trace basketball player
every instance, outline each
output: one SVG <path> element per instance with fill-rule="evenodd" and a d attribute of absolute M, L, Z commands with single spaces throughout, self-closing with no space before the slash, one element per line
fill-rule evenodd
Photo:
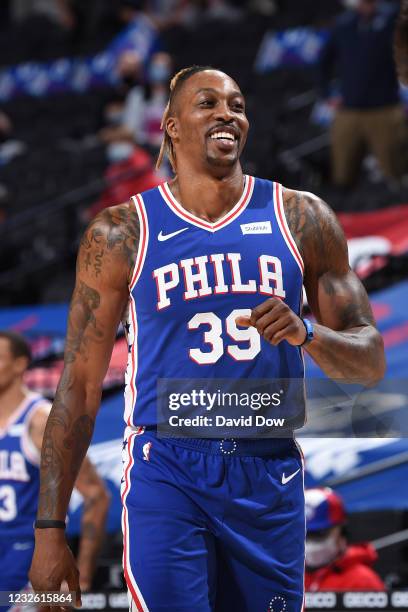
<path fill-rule="evenodd" d="M 398 76 L 400 80 L 404 85 L 408 86 L 408 0 L 401 0 L 400 12 L 398 17 L 395 35 L 395 56 Z"/>
<path fill-rule="evenodd" d="M 249 440 L 165 439 L 156 434 L 156 384 L 158 378 L 299 378 L 303 377 L 302 345 L 330 377 L 373 383 L 383 376 L 385 366 L 382 340 L 376 328 L 366 292 L 348 265 L 346 241 L 332 211 L 317 197 L 243 174 L 239 160 L 248 132 L 244 98 L 237 84 L 223 72 L 206 67 L 191 67 L 180 72 L 172 79 L 169 103 L 163 116 L 164 140 L 159 162 L 166 151 L 176 175 L 170 183 L 136 196 L 128 203 L 106 209 L 91 223 L 82 241 L 77 262 L 77 279 L 70 310 L 64 370 L 45 433 L 38 518 L 50 529 L 36 530 L 36 547 L 30 575 L 36 590 L 57 590 L 64 577 L 80 597 L 76 568 L 64 539 L 64 518 L 76 472 L 89 444 L 101 396 L 101 388 L 121 316 L 128 335 L 129 356 L 126 380 L 123 499 L 124 569 L 132 610 L 157 612 L 268 611 L 300 612 L 303 602 L 305 520 L 301 457 L 293 438 Z M 318 324 L 302 320 L 300 311 L 303 283 Z"/>
<path fill-rule="evenodd" d="M 41 395 L 30 392 L 24 384 L 23 377 L 31 359 L 30 347 L 23 337 L 11 331 L 0 331 L 0 591 L 19 591 L 27 585 L 29 569 L 34 548 L 34 522 L 37 510 L 39 486 L 39 469 L 41 445 L 45 426 L 51 406 Z M 84 497 L 84 509 L 82 517 L 82 532 L 78 560 L 82 588 L 86 590 L 90 589 L 97 554 L 103 538 L 105 519 L 109 504 L 109 495 L 89 459 L 85 458 L 75 485 Z"/>

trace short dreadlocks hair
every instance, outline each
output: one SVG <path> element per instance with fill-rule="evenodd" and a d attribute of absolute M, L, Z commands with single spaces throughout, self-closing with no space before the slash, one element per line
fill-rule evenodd
<path fill-rule="evenodd" d="M 183 69 L 176 73 L 171 80 L 170 85 L 170 92 L 168 101 L 162 117 L 161 128 L 164 132 L 163 138 L 158 158 L 156 164 L 156 168 L 159 169 L 162 163 L 165 154 L 166 154 L 170 162 L 172 169 L 176 174 L 176 167 L 175 156 L 172 141 L 166 130 L 166 121 L 173 111 L 173 103 L 178 93 L 181 89 L 184 83 L 192 76 L 197 73 L 207 70 L 216 70 L 211 66 L 204 66 L 194 65 Z"/>

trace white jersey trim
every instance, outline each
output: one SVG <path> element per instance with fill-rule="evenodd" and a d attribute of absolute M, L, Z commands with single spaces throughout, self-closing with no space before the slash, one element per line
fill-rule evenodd
<path fill-rule="evenodd" d="M 132 291 L 138 280 L 142 272 L 146 256 L 149 238 L 149 234 L 148 219 L 143 199 L 140 193 L 135 196 L 131 196 L 131 200 L 133 201 L 139 221 L 140 232 L 138 250 L 137 254 L 131 282 L 129 286 L 129 291 Z"/>
<path fill-rule="evenodd" d="M 225 214 L 222 218 L 213 223 L 200 218 L 187 211 L 176 199 L 172 193 L 167 182 L 164 183 L 158 187 L 160 193 L 162 197 L 171 210 L 180 218 L 184 221 L 203 229 L 214 232 L 225 227 L 238 218 L 245 209 L 250 201 L 252 196 L 255 182 L 254 177 L 245 174 L 245 183 L 242 195 L 238 201 L 229 212 Z"/>
<path fill-rule="evenodd" d="M 3 428 L 0 428 L 0 438 L 5 437 L 12 426 L 21 416 L 27 408 L 28 404 L 37 398 L 46 400 L 39 394 L 27 391 L 24 398 L 16 408 L 10 415 L 8 420 Z"/>
<path fill-rule="evenodd" d="M 278 183 L 274 183 L 274 203 L 275 215 L 282 235 L 286 243 L 288 248 L 300 269 L 302 276 L 304 276 L 304 262 L 288 225 L 284 208 L 283 199 L 283 189 L 282 185 Z"/>
<path fill-rule="evenodd" d="M 126 374 L 125 399 L 125 411 L 124 418 L 127 426 L 133 426 L 133 417 L 137 396 L 136 377 L 138 365 L 138 329 L 137 316 L 134 297 L 132 293 L 130 293 L 129 302 L 129 310 L 128 315 L 130 326 L 129 332 L 127 336 L 127 342 L 131 344 L 128 359 Z"/>
<path fill-rule="evenodd" d="M 49 401 L 42 397 L 40 397 L 38 403 L 35 403 L 26 416 L 24 422 L 24 429 L 21 438 L 21 447 L 26 457 L 34 466 L 38 467 L 40 466 L 41 454 L 40 450 L 37 448 L 29 434 L 29 423 L 37 411 L 42 410 L 49 415 L 52 405 Z"/>
<path fill-rule="evenodd" d="M 294 441 L 301 459 L 302 469 L 303 496 L 303 499 L 305 496 L 305 460 L 303 451 L 299 443 L 295 437 Z M 302 605 L 301 612 L 304 612 L 305 608 L 305 567 L 306 569 L 305 560 L 304 556 L 304 569 L 303 592 L 303 601 Z M 307 522 L 306 512 L 305 511 L 304 534 L 304 540 L 306 545 Z"/>
<path fill-rule="evenodd" d="M 133 432 L 127 440 L 127 456 L 124 465 L 124 481 L 122 495 L 121 493 L 123 507 L 122 512 L 123 549 L 123 561 L 124 573 L 128 589 L 128 596 L 131 605 L 131 609 L 140 612 L 150 612 L 137 584 L 132 571 L 129 552 L 131 538 L 128 518 L 128 510 L 126 504 L 127 497 L 130 491 L 131 481 L 130 473 L 134 463 L 133 449 L 134 445 L 134 441 L 137 434 Z"/>

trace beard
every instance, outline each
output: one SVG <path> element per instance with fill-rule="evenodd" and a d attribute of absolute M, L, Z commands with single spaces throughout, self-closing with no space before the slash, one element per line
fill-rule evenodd
<path fill-rule="evenodd" d="M 239 152 L 230 156 L 216 156 L 212 155 L 207 152 L 206 161 L 209 165 L 213 167 L 226 168 L 230 168 L 234 166 L 239 160 Z"/>

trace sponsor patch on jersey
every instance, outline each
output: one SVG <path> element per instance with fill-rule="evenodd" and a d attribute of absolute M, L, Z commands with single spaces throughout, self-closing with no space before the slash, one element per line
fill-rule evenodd
<path fill-rule="evenodd" d="M 243 224 L 240 225 L 243 235 L 250 234 L 271 234 L 272 232 L 271 221 L 264 221 L 262 222 L 258 222 Z"/>

